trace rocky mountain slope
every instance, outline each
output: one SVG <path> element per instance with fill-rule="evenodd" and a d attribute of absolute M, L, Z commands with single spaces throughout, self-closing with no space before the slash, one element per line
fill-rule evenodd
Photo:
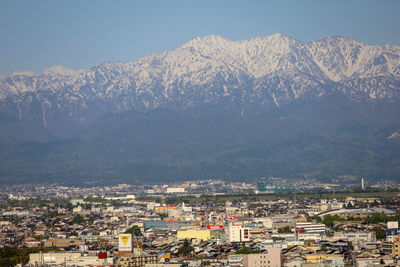
<path fill-rule="evenodd" d="M 73 71 L 58 65 L 39 74 L 24 72 L 0 78 L 0 183 L 31 182 L 44 182 L 97 183 L 150 181 L 208 178 L 240 179 L 269 176 L 333 178 L 342 175 L 362 176 L 368 179 L 400 179 L 400 47 L 371 46 L 348 38 L 333 36 L 306 44 L 281 34 L 241 41 L 232 41 L 213 35 L 195 39 L 174 50 L 148 55 L 135 62 L 102 63 L 87 70 Z"/>
<path fill-rule="evenodd" d="M 112 113 L 130 110 L 146 111 L 158 108 L 166 108 L 174 110 L 182 110 L 199 106 L 203 104 L 220 104 L 230 108 L 234 107 L 241 110 L 279 106 L 297 99 L 312 99 L 334 92 L 340 92 L 353 100 L 362 101 L 370 101 L 378 99 L 400 99 L 400 47 L 387 47 L 370 46 L 351 39 L 335 36 L 308 43 L 304 43 L 281 34 L 275 34 L 270 36 L 242 41 L 232 41 L 212 35 L 192 40 L 177 49 L 158 54 L 148 55 L 135 62 L 126 62 L 104 63 L 83 71 L 75 72 L 59 66 L 48 69 L 38 75 L 31 73 L 18 73 L 0 79 L 0 112 L 9 120 L 40 119 L 44 128 L 55 114 L 61 114 L 78 122 L 86 122 L 103 113 Z"/>

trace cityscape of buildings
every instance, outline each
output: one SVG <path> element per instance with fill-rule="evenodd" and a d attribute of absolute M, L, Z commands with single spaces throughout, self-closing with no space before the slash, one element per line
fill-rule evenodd
<path fill-rule="evenodd" d="M 344 267 L 400 267 L 400 1 L 267 1 L 161 1 L 111 1 L 107 0 L 65 1 L 0 0 L 0 267 Z"/>
<path fill-rule="evenodd" d="M 23 185 L 1 186 L 0 199 L 0 246 L 3 254 L 12 249 L 30 252 L 18 262 L 9 259 L 8 265 L 51 266 L 273 266 L 396 266 L 400 253 L 400 235 L 398 239 L 399 202 L 400 190 L 390 182 L 367 186 L 363 178 L 358 184 L 350 182 L 346 186 L 334 183 L 319 183 L 315 181 L 291 181 L 281 178 L 259 179 L 255 184 L 227 182 L 220 180 L 191 181 L 171 184 L 137 185 L 121 184 L 113 186 L 84 187 L 74 187 L 59 185 Z M 6 261 L 2 266 L 8 266 Z"/>

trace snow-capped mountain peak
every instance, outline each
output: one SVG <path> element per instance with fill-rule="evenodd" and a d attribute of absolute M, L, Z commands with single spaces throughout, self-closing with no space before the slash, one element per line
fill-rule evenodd
<path fill-rule="evenodd" d="M 352 99 L 371 101 L 375 99 L 400 98 L 400 47 L 381 46 L 371 46 L 345 37 L 333 36 L 317 41 L 305 43 L 285 35 L 278 33 L 264 37 L 256 37 L 249 40 L 234 41 L 215 35 L 195 38 L 176 49 L 159 54 L 151 54 L 133 62 L 110 62 L 99 64 L 87 70 L 76 72 L 61 66 L 57 66 L 47 69 L 41 74 L 12 75 L 0 78 L 0 98 L 3 104 L 2 110 L 19 110 L 18 118 L 23 117 L 33 102 L 41 103 L 40 107 L 45 115 L 53 110 L 79 116 L 93 105 L 102 112 L 115 112 L 134 109 L 139 110 L 150 110 L 159 107 L 174 109 L 184 109 L 204 104 L 230 103 L 228 105 L 255 106 L 278 106 L 296 99 L 307 98 L 316 98 L 330 92 L 339 92 Z"/>
<path fill-rule="evenodd" d="M 14 72 L 9 76 L 34 76 L 37 75 L 33 72 L 31 71 L 17 71 L 19 72 Z"/>
<path fill-rule="evenodd" d="M 63 66 L 59 65 L 58 65 L 56 66 L 55 66 L 48 68 L 43 71 L 43 74 L 47 74 L 47 75 L 51 74 L 67 76 L 71 75 L 75 73 L 75 71 L 67 68 Z"/>
<path fill-rule="evenodd" d="M 230 40 L 217 35 L 208 35 L 204 37 L 197 37 L 190 41 L 184 44 L 181 48 L 191 48 L 201 46 L 214 46 L 214 47 L 218 46 L 222 46 L 226 45 L 227 42 L 231 42 Z"/>

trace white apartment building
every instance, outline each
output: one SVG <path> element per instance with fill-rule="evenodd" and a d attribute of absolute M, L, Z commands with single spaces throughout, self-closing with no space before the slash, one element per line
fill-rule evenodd
<path fill-rule="evenodd" d="M 231 243 L 240 242 L 249 242 L 250 240 L 250 232 L 249 234 L 250 229 L 248 228 L 246 228 L 241 225 L 239 225 L 229 224 L 227 228 L 227 241 Z"/>

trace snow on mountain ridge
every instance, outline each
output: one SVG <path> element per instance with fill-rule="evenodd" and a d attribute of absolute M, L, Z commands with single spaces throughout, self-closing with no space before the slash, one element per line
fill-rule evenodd
<path fill-rule="evenodd" d="M 304 95 L 312 95 L 319 96 L 325 93 L 322 88 L 326 83 L 351 96 L 365 95 L 372 99 L 390 97 L 399 95 L 400 70 L 400 47 L 382 47 L 370 46 L 351 39 L 338 36 L 331 36 L 318 41 L 306 43 L 278 33 L 266 37 L 256 37 L 249 40 L 234 41 L 215 35 L 195 38 L 176 49 L 167 51 L 161 54 L 151 54 L 132 62 L 108 62 L 97 65 L 87 70 L 76 72 L 60 66 L 53 67 L 37 75 L 17 75 L 0 78 L 0 99 L 33 91 L 39 99 L 44 92 L 57 94 L 57 99 L 63 99 L 63 105 L 80 105 L 85 107 L 88 101 L 95 102 L 101 100 L 113 103 L 113 111 L 117 111 L 135 108 L 151 109 L 159 106 L 180 104 L 184 107 L 193 105 L 199 101 L 212 102 L 227 97 L 234 99 L 279 105 L 280 102 L 298 98 Z"/>
<path fill-rule="evenodd" d="M 202 70 L 208 67 L 213 71 L 217 70 L 226 69 L 232 72 L 241 72 L 256 78 L 258 78 L 272 73 L 278 71 L 298 69 L 316 72 L 319 72 L 316 68 L 308 51 L 301 42 L 281 34 L 275 34 L 270 36 L 253 38 L 249 40 L 237 41 L 233 41 L 217 36 L 207 36 L 203 38 L 196 38 L 192 40 L 175 50 L 167 51 L 160 56 L 160 59 L 165 60 L 167 64 L 175 68 L 175 73 L 182 74 L 195 71 L 199 69 Z M 296 60 L 298 53 L 302 54 L 299 60 Z M 319 76 L 324 74 L 318 73 Z"/>
<path fill-rule="evenodd" d="M 314 41 L 307 44 L 307 46 L 313 56 L 314 60 L 330 79 L 337 82 L 349 76 L 354 72 L 353 67 L 356 63 L 362 50 L 364 49 L 365 45 L 357 41 L 351 39 L 338 36 L 330 36 L 318 41 Z"/>
<path fill-rule="evenodd" d="M 75 73 L 76 72 L 72 70 L 60 65 L 56 65 L 58 66 L 55 66 L 48 68 L 43 71 L 43 74 L 57 74 L 67 76 L 69 76 Z"/>
<path fill-rule="evenodd" d="M 32 76 L 37 75 L 34 72 L 30 71 L 20 71 L 18 72 L 14 72 L 9 76 Z"/>

